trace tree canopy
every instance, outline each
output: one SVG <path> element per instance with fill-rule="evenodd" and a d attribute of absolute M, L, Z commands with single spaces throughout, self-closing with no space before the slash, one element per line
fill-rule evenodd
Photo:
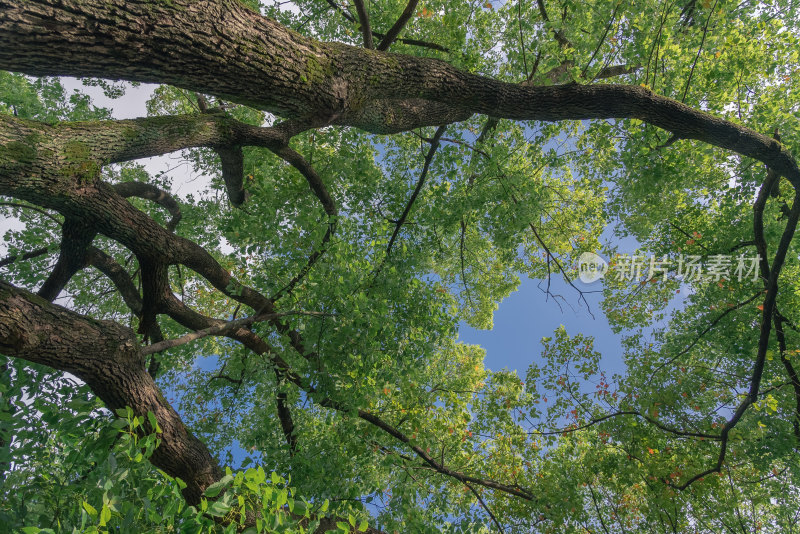
<path fill-rule="evenodd" d="M 291 4 L 253 0 L 0 0 L 0 211 L 19 222 L 5 232 L 0 277 L 0 527 L 22 532 L 528 532 L 557 533 L 800 532 L 800 251 L 793 238 L 800 214 L 800 14 L 793 0 L 437 1 L 294 0 Z M 600 355 L 589 336 L 562 327 L 541 341 L 527 370 L 489 370 L 481 347 L 458 341 L 459 325 L 491 329 L 498 304 L 526 278 L 565 277 L 572 301 L 586 306 L 578 265 L 589 251 L 608 259 L 601 309 L 623 341 L 624 354 Z M 132 83 L 156 83 L 146 117 L 116 121 L 84 91 L 66 91 L 59 76 L 71 76 L 115 99 Z M 138 160 L 176 152 L 211 181 L 207 190 L 182 196 L 169 174 L 150 174 Z M 609 357 L 624 363 L 625 371 L 611 376 L 604 367 Z M 612 232 L 638 247 L 632 254 L 608 238 Z"/>

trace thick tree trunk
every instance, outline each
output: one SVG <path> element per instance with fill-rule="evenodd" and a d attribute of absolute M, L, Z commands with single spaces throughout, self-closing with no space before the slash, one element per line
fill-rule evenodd
<path fill-rule="evenodd" d="M 222 471 L 203 443 L 193 436 L 164 397 L 145 368 L 139 345 L 132 331 L 114 322 L 94 320 L 50 303 L 44 299 L 0 281 L 0 349 L 4 354 L 71 373 L 86 382 L 111 411 L 130 406 L 136 415 L 147 420 L 146 413 L 153 412 L 163 433 L 159 435 L 161 443 L 150 459 L 153 464 L 172 476 L 181 478 L 187 485 L 183 492 L 188 503 L 197 504 L 205 488 L 222 476 Z"/>
<path fill-rule="evenodd" d="M 546 87 L 511 84 L 463 72 L 440 60 L 407 56 L 314 41 L 252 11 L 233 0 L 151 2 L 116 0 L 30 0 L 23 2 L 0 0 L 0 68 L 29 74 L 91 76 L 170 84 L 267 110 L 283 116 L 358 127 L 376 133 L 388 133 L 463 120 L 474 113 L 519 120 L 561 120 L 637 118 L 674 133 L 680 138 L 700 140 L 762 161 L 800 186 L 800 170 L 790 154 L 775 140 L 636 86 L 572 84 Z"/>

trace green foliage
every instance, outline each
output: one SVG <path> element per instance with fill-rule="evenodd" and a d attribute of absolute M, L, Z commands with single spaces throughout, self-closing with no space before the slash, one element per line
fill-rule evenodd
<path fill-rule="evenodd" d="M 254 532 L 307 533 L 324 515 L 328 503 L 317 505 L 295 497 L 295 489 L 273 472 L 269 477 L 262 468 L 230 472 L 217 483 L 209 487 L 198 507 L 187 507 L 179 491 L 186 485 L 153 468 L 147 461 L 159 443 L 157 435 L 161 430 L 150 412 L 146 418 L 152 433 L 144 433 L 145 419 L 134 415 L 130 408 L 120 410 L 116 420 L 87 391 L 85 386 L 76 386 L 75 380 L 41 369 L 5 361 L 10 370 L 11 381 L 2 385 L 3 399 L 20 395 L 19 386 L 29 380 L 45 385 L 32 403 L 12 402 L 3 406 L 3 414 L 14 414 L 3 418 L 2 439 L 14 436 L 12 447 L 5 446 L 0 461 L 13 467 L 4 474 L 4 500 L 0 508 L 0 519 L 5 529 L 27 533 L 51 532 L 122 533 L 165 532 L 216 532 L 218 518 L 228 517 L 232 525 L 225 532 L 235 532 L 237 524 L 243 524 L 248 514 L 260 515 Z M 314 518 L 304 529 L 298 521 L 303 518 Z M 59 424 L 68 425 L 58 431 Z"/>
<path fill-rule="evenodd" d="M 229 467 L 196 508 L 186 506 L 174 481 L 146 462 L 159 441 L 141 430 L 151 422 L 126 412 L 115 419 L 74 378 L 8 359 L 0 388 L 0 524 L 25 532 L 235 532 L 252 514 L 257 532 L 310 532 L 326 514 L 345 532 L 376 525 L 388 532 L 488 532 L 495 528 L 487 508 L 508 532 L 719 532 L 738 524 L 742 531 L 791 533 L 800 496 L 796 393 L 785 370 L 800 363 L 800 301 L 800 249 L 792 242 L 779 281 L 778 309 L 787 319 L 785 352 L 771 337 L 759 398 L 733 429 L 722 468 L 680 491 L 677 487 L 717 462 L 720 432 L 749 387 L 761 318 L 763 280 L 681 280 L 672 271 L 659 279 L 614 277 L 622 252 L 648 258 L 753 254 L 753 202 L 767 172 L 762 165 L 698 142 L 679 140 L 639 120 L 544 123 L 500 121 L 490 129 L 484 116 L 448 126 L 420 193 L 387 258 L 387 244 L 419 178 L 433 128 L 380 137 L 334 126 L 308 131 L 293 138 L 290 146 L 311 162 L 340 209 L 336 218 L 324 214 L 302 174 L 266 149 L 244 148 L 245 186 L 250 196 L 243 209 L 232 209 L 224 197 L 218 156 L 209 149 L 186 149 L 181 155 L 196 175 L 210 177 L 207 188 L 186 195 L 168 174 L 153 176 L 133 162 L 102 169 L 103 181 L 147 181 L 179 197 L 182 217 L 177 233 L 203 246 L 240 284 L 227 287 L 236 296 L 245 285 L 278 297 L 276 307 L 288 313 L 284 324 L 309 340 L 307 359 L 294 350 L 291 339 L 264 322 L 251 326 L 310 386 L 307 393 L 276 373 L 270 361 L 225 338 L 208 337 L 164 352 L 157 382 L 193 432 Z M 800 157 L 800 22 L 793 2 L 545 2 L 550 21 L 544 23 L 537 2 L 434 1 L 421 2 L 401 37 L 437 43 L 449 52 L 397 42 L 392 51 L 442 59 L 466 70 L 517 83 L 626 83 L 638 85 L 770 135 L 775 131 L 795 158 Z M 485 369 L 483 348 L 458 342 L 459 324 L 491 329 L 494 311 L 524 277 L 575 276 L 574 263 L 586 251 L 602 252 L 613 268 L 604 281 L 603 313 L 623 340 L 624 354 L 598 354 L 590 337 L 561 328 L 546 338 L 526 372 Z M 83 94 L 68 95 L 58 80 L 0 73 L 0 113 L 48 122 L 109 118 Z M 22 223 L 3 236 L 9 257 L 47 246 L 50 253 L 3 266 L 3 277 L 23 287 L 38 288 L 55 261 L 62 217 L 17 204 L 0 209 Z M 261 6 L 281 23 L 322 40 L 361 44 L 360 30 L 320 0 L 298 0 L 296 12 Z M 138 321 L 106 278 L 85 269 L 66 286 L 70 308 L 137 328 Z M 198 313 L 224 320 L 248 312 L 186 268 L 170 268 L 171 291 Z M 764 236 L 773 254 L 791 206 L 791 186 L 783 179 L 764 209 Z M 147 105 L 149 115 L 198 114 L 197 94 L 160 85 Z M 474 485 L 434 472 L 419 450 L 457 472 L 529 491 L 529 500 Z M 208 105 L 251 125 L 273 124 L 277 119 L 257 110 L 208 97 Z M 405 1 L 370 3 L 371 27 L 384 33 L 404 10 Z M 289 450 L 274 403 L 283 394 L 292 412 L 298 451 Z M 102 235 L 93 242 L 132 273 L 138 273 L 137 258 Z M 409 439 L 398 440 L 358 417 L 358 409 L 377 414 Z M 130 201 L 162 225 L 170 216 L 152 202 Z M 594 79 L 617 63 L 638 68 L 613 79 Z M 175 321 L 159 317 L 166 339 L 186 333 Z M 615 377 L 603 371 L 609 358 L 623 358 L 626 371 Z M 320 249 L 325 253 L 289 292 L 285 289 Z M 102 80 L 88 82 L 117 97 L 121 88 Z M 612 229 L 630 248 L 606 243 Z M 334 237 L 320 245 L 334 224 Z"/>

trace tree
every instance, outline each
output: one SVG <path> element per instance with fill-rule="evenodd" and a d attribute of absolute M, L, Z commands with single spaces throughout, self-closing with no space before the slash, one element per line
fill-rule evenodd
<path fill-rule="evenodd" d="M 292 528 L 302 530 L 569 532 L 797 532 L 800 425 L 798 250 L 793 238 L 800 212 L 799 18 L 793 2 L 477 2 L 342 3 L 300 0 L 293 11 L 236 0 L 125 2 L 118 0 L 0 0 L 0 69 L 0 150 L 0 191 L 5 211 L 20 218 L 25 229 L 10 231 L 0 291 L 0 349 L 6 356 L 2 380 L 3 522 L 13 527 L 142 531 Z M 614 327 L 625 332 L 625 374 L 608 378 L 590 338 L 558 329 L 525 375 L 484 369 L 482 348 L 457 342 L 459 320 L 486 329 L 499 302 L 518 286 L 518 275 L 574 278 L 577 257 L 590 251 L 617 252 L 600 240 L 608 222 L 638 242 L 637 256 L 612 259 L 602 307 Z M 69 96 L 53 76 L 78 76 L 114 95 L 122 89 L 109 80 L 159 83 L 147 118 L 115 120 L 79 93 Z M 164 176 L 150 176 L 135 160 L 179 151 L 212 180 L 214 194 L 179 199 Z M 245 448 L 232 471 L 234 445 Z M 686 269 L 704 263 L 702 278 Z"/>

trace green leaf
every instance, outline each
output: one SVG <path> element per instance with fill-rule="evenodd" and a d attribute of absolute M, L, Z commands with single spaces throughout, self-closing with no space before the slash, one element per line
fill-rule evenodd
<path fill-rule="evenodd" d="M 161 430 L 159 426 L 156 418 L 152 411 L 148 411 L 147 416 L 152 430 L 157 433 L 161 433 Z"/>
<path fill-rule="evenodd" d="M 204 495 L 211 498 L 215 497 L 231 484 L 234 480 L 234 476 L 230 475 L 225 475 L 222 479 L 212 484 L 204 491 Z"/>
<path fill-rule="evenodd" d="M 104 505 L 101 510 L 99 520 L 99 526 L 105 526 L 111 518 L 111 511 L 108 506 Z"/>
<path fill-rule="evenodd" d="M 215 517 L 221 517 L 227 514 L 230 509 L 230 506 L 221 502 L 217 501 L 211 504 L 208 509 L 207 513 Z"/>

